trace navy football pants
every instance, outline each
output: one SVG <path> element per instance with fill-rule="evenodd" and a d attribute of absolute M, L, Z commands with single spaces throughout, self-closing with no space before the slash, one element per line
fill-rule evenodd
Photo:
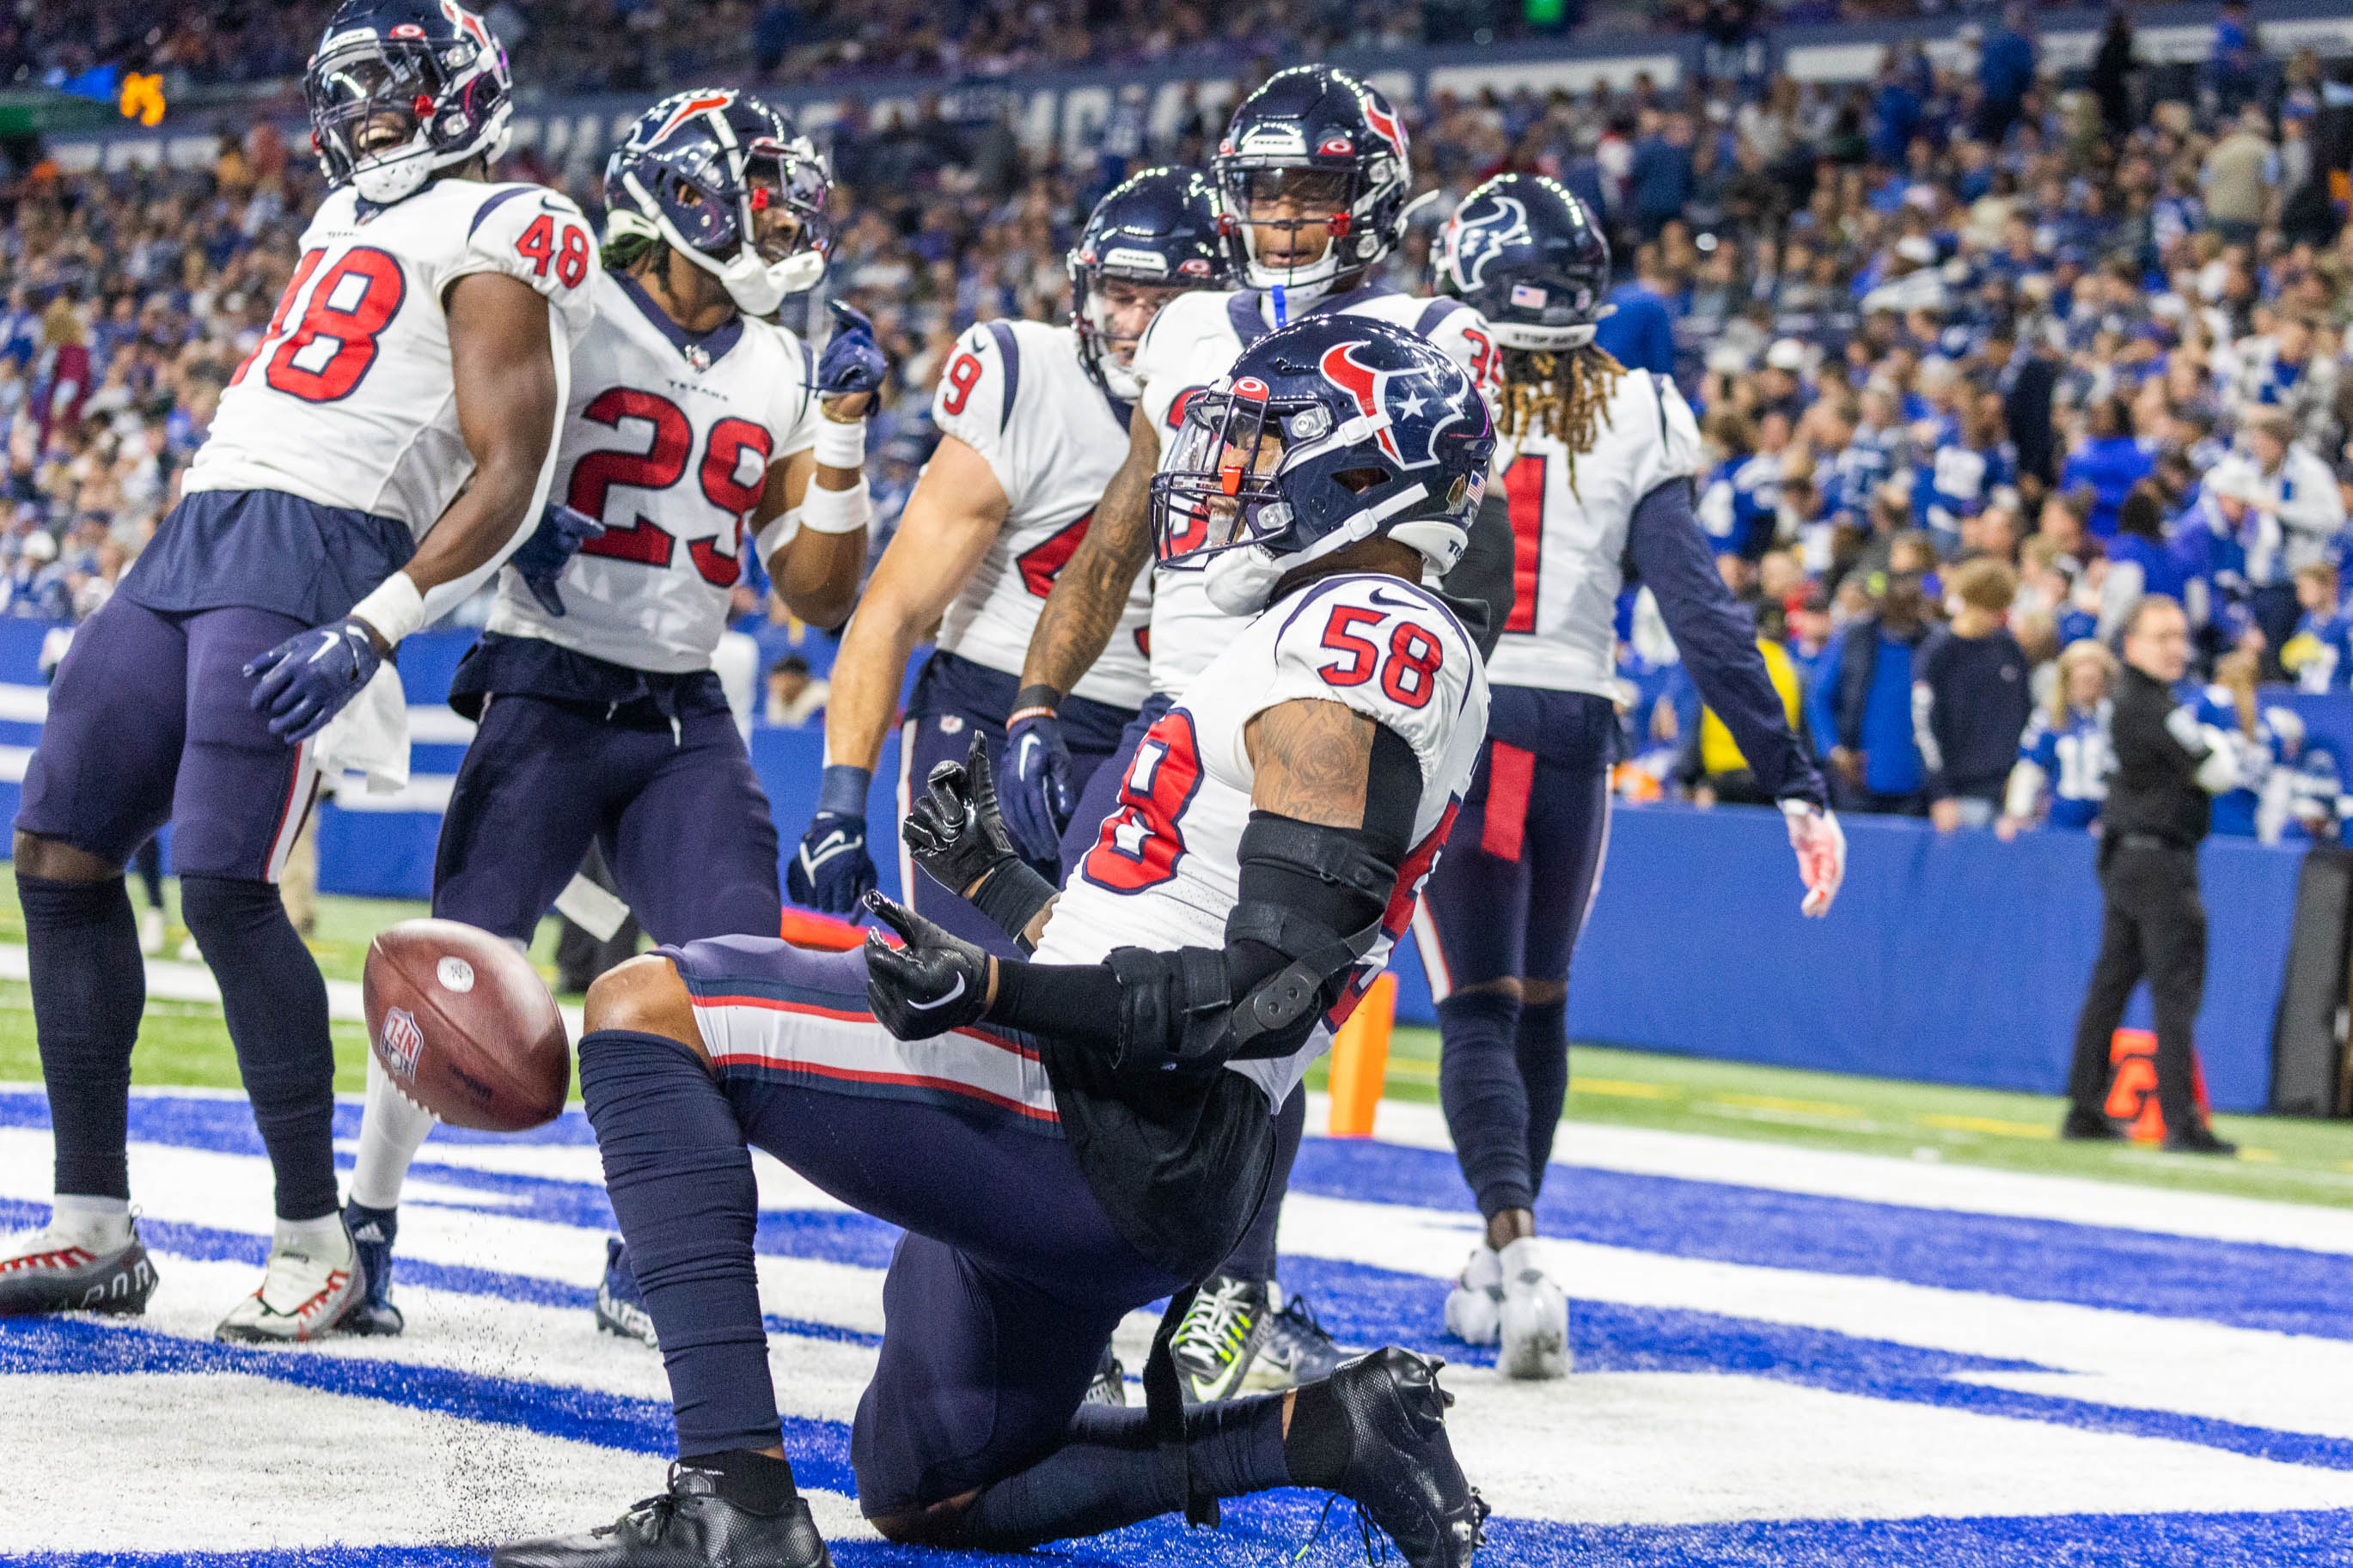
<path fill-rule="evenodd" d="M 1484 1215 L 1534 1206 L 1565 1099 L 1568 1073 L 1563 1003 L 1521 1004 L 1484 986 L 1504 977 L 1566 984 L 1576 940 L 1590 905 L 1606 850 L 1609 805 L 1609 772 L 1616 720 L 1609 701 L 1584 694 L 1497 688 L 1492 725 L 1472 786 L 1425 890 L 1413 928 L 1442 1026 L 1441 1100 L 1461 1167 Z"/>
<path fill-rule="evenodd" d="M 717 1079 L 677 1044 L 643 1035 L 592 1034 L 581 1047 L 582 1091 L 603 1152 L 607 1185 L 670 1373 L 681 1456 L 773 1446 L 781 1438 L 754 1269 L 756 1195 L 745 1144 L 764 1149 L 841 1202 L 903 1229 L 884 1284 L 885 1331 L 876 1372 L 858 1407 L 850 1447 L 861 1509 L 870 1516 L 896 1514 L 953 1497 L 1023 1469 L 1060 1447 L 1119 1320 L 1183 1284 L 1134 1252 L 1100 1206 L 1062 1135 L 1043 1067 L 1021 1042 L 974 1030 L 918 1042 L 898 1042 L 868 1013 L 863 954 L 807 952 L 774 940 L 725 938 L 665 950 L 687 982 Z"/>
<path fill-rule="evenodd" d="M 678 730 L 614 725 L 569 706 L 523 695 L 498 694 L 489 699 L 455 782 L 436 855 L 434 912 L 526 943 L 595 841 L 601 846 L 621 895 L 657 942 L 678 943 L 726 933 L 772 935 L 779 929 L 778 839 L 772 816 L 732 716 L 718 710 L 682 717 Z"/>

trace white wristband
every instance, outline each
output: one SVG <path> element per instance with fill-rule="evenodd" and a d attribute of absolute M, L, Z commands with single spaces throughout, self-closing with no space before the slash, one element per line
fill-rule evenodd
<path fill-rule="evenodd" d="M 801 528 L 818 534 L 845 534 L 867 526 L 871 513 L 871 492 L 863 475 L 849 490 L 830 490 L 811 482 L 797 515 Z"/>
<path fill-rule="evenodd" d="M 817 462 L 822 466 L 844 469 L 859 469 L 863 464 L 866 442 L 866 423 L 863 418 L 845 423 L 822 417 L 818 420 L 813 450 Z"/>
<path fill-rule="evenodd" d="M 365 621 L 388 645 L 396 646 L 424 625 L 424 595 L 406 571 L 396 570 L 353 608 L 351 615 Z"/>

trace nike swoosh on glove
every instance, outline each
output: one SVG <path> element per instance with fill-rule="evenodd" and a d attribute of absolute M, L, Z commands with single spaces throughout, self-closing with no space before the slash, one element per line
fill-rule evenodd
<path fill-rule="evenodd" d="M 550 501 L 531 538 L 510 557 L 509 563 L 542 606 L 553 616 L 563 617 L 567 610 L 559 591 L 558 580 L 565 567 L 586 542 L 606 532 L 603 522 L 565 504 Z"/>
<path fill-rule="evenodd" d="M 318 732 L 370 682 L 384 662 L 370 627 L 357 617 L 349 617 L 335 625 L 317 626 L 293 635 L 245 666 L 244 674 L 258 682 L 249 700 L 252 708 L 266 717 L 270 732 L 292 745 Z"/>
<path fill-rule="evenodd" d="M 836 300 L 828 302 L 835 322 L 835 331 L 820 357 L 817 374 L 817 391 L 823 397 L 881 393 L 888 373 L 888 363 L 874 336 L 871 320 L 855 308 Z"/>
<path fill-rule="evenodd" d="M 798 905 L 844 918 L 855 916 L 861 897 L 876 886 L 877 875 L 868 847 L 866 821 L 863 816 L 821 811 L 813 818 L 786 869 L 787 892 Z"/>
<path fill-rule="evenodd" d="M 977 1023 L 987 1010 L 991 977 L 989 955 L 878 892 L 868 893 L 863 906 L 902 937 L 905 945 L 893 948 L 879 931 L 870 931 L 865 943 L 870 1005 L 875 1016 L 895 1037 L 905 1040 L 928 1038 Z"/>
<path fill-rule="evenodd" d="M 948 891 L 964 897 L 998 868 L 1019 858 L 1000 813 L 984 738 L 976 733 L 965 763 L 941 762 L 931 772 L 924 795 L 911 805 L 901 836 L 915 863 Z"/>
<path fill-rule="evenodd" d="M 1058 715 L 1039 714 L 1021 719 L 1008 728 L 1005 752 L 1009 777 L 1001 796 L 1002 816 L 1017 848 L 1030 861 L 1059 868 L 1060 837 L 1076 808 L 1075 792 L 1071 783 L 1071 759 Z"/>
<path fill-rule="evenodd" d="M 1842 884 L 1846 860 L 1846 842 L 1834 813 L 1799 799 L 1781 802 L 1790 839 L 1807 890 L 1800 910 L 1807 918 L 1825 915 Z"/>

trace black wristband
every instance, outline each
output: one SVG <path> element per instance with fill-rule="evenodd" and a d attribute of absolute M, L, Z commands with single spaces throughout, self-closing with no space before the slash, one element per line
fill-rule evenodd
<path fill-rule="evenodd" d="M 1009 712 L 1017 715 L 1028 710 L 1041 709 L 1050 711 L 1058 709 L 1063 694 L 1049 684 L 1037 683 L 1020 688 L 1015 695 Z"/>
<path fill-rule="evenodd" d="M 1029 947 L 1023 934 L 1032 919 L 1054 898 L 1057 889 L 1038 872 L 1018 858 L 1002 861 L 984 877 L 967 900 L 976 910 L 1028 952 Z"/>
<path fill-rule="evenodd" d="M 1000 958 L 997 960 L 997 992 L 984 1016 L 988 1021 L 1034 1034 L 1049 1034 L 1066 1041 L 1115 1053 L 1119 1046 L 1122 1001 L 1120 983 L 1105 965 L 1039 964 Z"/>

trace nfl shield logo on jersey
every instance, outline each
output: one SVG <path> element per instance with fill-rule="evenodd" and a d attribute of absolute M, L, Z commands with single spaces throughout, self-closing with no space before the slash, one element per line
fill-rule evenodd
<path fill-rule="evenodd" d="M 699 342 L 685 344 L 683 355 L 691 367 L 698 373 L 709 371 L 712 361 L 708 349 Z"/>
<path fill-rule="evenodd" d="M 413 1080 L 423 1041 L 421 1030 L 412 1015 L 406 1010 L 396 1007 L 387 1010 L 383 1026 L 381 1045 L 386 1068 L 397 1078 Z"/>

